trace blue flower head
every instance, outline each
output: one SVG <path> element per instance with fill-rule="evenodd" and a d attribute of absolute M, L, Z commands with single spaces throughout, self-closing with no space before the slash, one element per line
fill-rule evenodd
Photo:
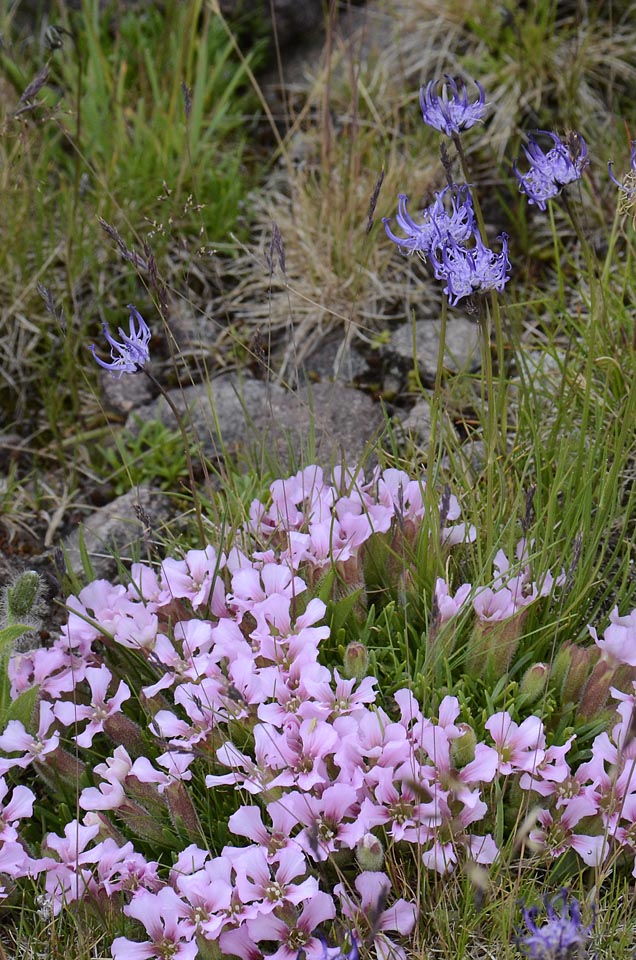
<path fill-rule="evenodd" d="M 517 931 L 516 942 L 519 949 L 528 960 L 577 960 L 586 956 L 586 946 L 594 924 L 587 926 L 582 925 L 579 902 L 573 898 L 568 902 L 568 891 L 564 889 L 552 900 L 545 898 L 544 902 L 547 915 L 546 921 L 541 925 L 537 925 L 539 910 L 536 906 L 522 911 L 527 931 Z"/>
<path fill-rule="evenodd" d="M 521 189 L 528 197 L 529 203 L 537 205 L 540 210 L 545 210 L 547 201 L 557 196 L 564 185 L 580 179 L 584 168 L 588 164 L 586 143 L 579 134 L 571 134 L 566 143 L 562 142 L 558 135 L 551 132 L 539 130 L 535 133 L 550 137 L 554 145 L 546 151 L 542 149 L 535 136 L 530 135 L 528 139 L 528 148 L 524 147 L 524 152 L 529 164 L 529 171 L 524 174 L 519 171 L 515 161 L 513 168 Z"/>
<path fill-rule="evenodd" d="M 444 291 L 448 296 L 450 305 L 454 306 L 462 299 L 475 293 L 481 293 L 491 290 L 502 292 L 509 279 L 511 267 L 508 255 L 508 237 L 504 232 L 500 238 L 502 246 L 501 252 L 497 254 L 484 244 L 478 232 L 475 229 L 471 245 L 465 246 L 450 239 L 431 250 L 431 261 L 436 278 L 446 282 Z"/>
<path fill-rule="evenodd" d="M 345 952 L 344 948 L 340 946 L 329 947 L 326 939 L 323 934 L 316 932 L 316 935 L 321 942 L 323 950 L 320 960 L 359 960 L 359 954 L 358 941 L 355 933 L 351 932 L 348 934 L 349 948 L 348 952 Z M 301 947 L 297 955 L 296 960 L 306 960 L 306 953 L 305 949 Z"/>
<path fill-rule="evenodd" d="M 405 194 L 400 194 L 398 200 L 398 212 L 395 219 L 400 228 L 406 236 L 400 237 L 393 233 L 389 225 L 389 217 L 383 220 L 386 232 L 390 239 L 405 252 L 410 253 L 416 252 L 425 259 L 430 253 L 432 248 L 449 239 L 462 243 L 472 235 L 475 219 L 471 195 L 467 185 L 458 185 L 454 184 L 435 194 L 435 200 L 422 211 L 422 219 L 419 224 L 414 221 L 407 209 L 408 199 Z"/>
<path fill-rule="evenodd" d="M 433 80 L 420 90 L 420 102 L 424 122 L 450 137 L 457 135 L 463 130 L 468 129 L 483 118 L 487 109 L 484 90 L 480 84 L 475 81 L 479 95 L 477 100 L 469 102 L 466 84 L 462 80 L 461 88 L 453 78 L 446 75 L 441 83 L 441 93 L 438 95 L 439 80 Z"/>
<path fill-rule="evenodd" d="M 111 336 L 108 324 L 103 323 L 103 330 L 104 336 L 111 349 L 111 362 L 103 361 L 97 356 L 95 346 L 91 344 L 90 349 L 96 362 L 103 368 L 109 370 L 115 379 L 120 379 L 124 373 L 132 373 L 144 367 L 149 359 L 149 342 L 152 334 L 146 323 L 133 305 L 129 303 L 128 308 L 130 312 L 129 327 L 129 334 L 125 333 L 121 327 L 117 329 L 122 342 L 117 341 Z"/>

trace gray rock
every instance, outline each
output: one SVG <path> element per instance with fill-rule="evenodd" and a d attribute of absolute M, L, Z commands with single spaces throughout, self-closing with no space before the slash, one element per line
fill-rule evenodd
<path fill-rule="evenodd" d="M 112 576 L 117 570 L 116 556 L 124 560 L 130 559 L 132 548 L 140 549 L 141 556 L 145 557 L 144 544 L 154 539 L 156 530 L 174 514 L 175 510 L 166 494 L 147 487 L 140 487 L 117 498 L 109 504 L 95 511 L 82 525 L 83 540 L 97 579 Z M 64 545 L 70 567 L 78 574 L 84 574 L 80 548 L 80 530 L 78 529 L 66 541 Z"/>
<path fill-rule="evenodd" d="M 100 373 L 101 389 L 104 405 L 108 410 L 118 414 L 125 415 L 140 406 L 146 404 L 152 399 L 153 393 L 152 385 L 145 375 L 139 372 L 134 375 L 125 375 L 118 379 L 114 378 L 111 374 L 103 369 Z"/>
<path fill-rule="evenodd" d="M 480 329 L 478 325 L 466 319 L 449 317 L 447 323 L 444 356 L 444 367 L 454 373 L 465 371 L 474 371 L 480 368 Z M 424 382 L 432 384 L 435 380 L 440 343 L 441 320 L 422 320 L 415 323 L 415 346 L 419 373 Z M 406 323 L 392 333 L 389 349 L 404 366 L 413 366 L 413 333 L 412 324 Z"/>
<path fill-rule="evenodd" d="M 381 429 L 383 422 L 382 413 L 369 397 L 352 388 L 323 382 L 291 392 L 277 385 L 229 374 L 221 376 L 210 383 L 170 391 L 170 397 L 187 423 L 187 429 L 198 438 L 203 455 L 211 460 L 252 450 L 270 457 L 272 468 L 294 465 L 305 456 L 312 436 L 315 459 L 326 467 L 344 451 L 348 463 L 361 458 L 367 444 Z M 171 427 L 175 426 L 174 415 L 162 396 L 152 403 L 139 409 L 127 419 L 126 428 L 134 433 L 138 428 L 138 423 L 156 419 Z"/>
<path fill-rule="evenodd" d="M 402 420 L 402 429 L 408 434 L 421 446 L 429 443 L 432 423 L 431 412 L 431 405 L 428 398 L 421 398 L 409 412 L 407 416 Z"/>
<path fill-rule="evenodd" d="M 209 315 L 198 312 L 186 301 L 181 300 L 171 303 L 167 322 L 176 347 L 175 354 L 175 359 L 185 362 L 190 370 L 189 361 L 200 359 L 207 357 L 213 352 L 218 336 L 218 323 Z"/>
<path fill-rule="evenodd" d="M 272 408 L 277 420 L 279 434 L 278 447 L 282 453 L 289 444 L 296 444 L 299 450 L 307 449 L 307 439 L 312 436 L 315 450 L 315 461 L 326 467 L 345 461 L 349 465 L 354 465 L 367 453 L 373 440 L 379 436 L 384 424 L 384 419 L 380 408 L 369 396 L 354 388 L 322 382 L 288 395 L 282 402 L 278 398 Z"/>
<path fill-rule="evenodd" d="M 427 449 L 430 441 L 432 425 L 431 400 L 430 396 L 422 396 L 401 422 L 401 429 L 418 447 Z M 454 431 L 454 427 L 447 413 L 443 409 L 441 414 L 440 427 L 445 437 L 449 431 Z"/>
<path fill-rule="evenodd" d="M 362 376 L 367 371 L 367 363 L 364 357 L 351 345 L 347 345 L 343 339 L 337 340 L 332 340 L 325 341 L 304 360 L 301 371 L 301 379 L 315 379 L 340 382 L 344 384 L 352 384 L 355 379 Z"/>
<path fill-rule="evenodd" d="M 249 378 L 240 378 L 234 374 L 227 374 L 214 379 L 209 385 L 204 383 L 169 391 L 169 395 L 184 421 L 188 434 L 194 436 L 200 445 L 203 455 L 211 459 L 220 459 L 225 453 L 232 454 L 245 447 L 250 434 L 258 436 L 271 415 L 272 404 L 287 398 L 287 393 L 282 387 Z M 162 395 L 150 404 L 140 407 L 130 415 L 125 428 L 134 434 L 138 432 L 138 424 L 156 420 L 173 429 L 177 428 L 175 415 Z"/>

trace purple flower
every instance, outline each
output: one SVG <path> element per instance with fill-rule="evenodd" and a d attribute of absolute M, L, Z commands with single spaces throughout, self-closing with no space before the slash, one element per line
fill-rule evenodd
<path fill-rule="evenodd" d="M 359 953 L 358 942 L 355 933 L 349 933 L 347 938 L 349 942 L 349 949 L 347 953 L 342 946 L 329 947 L 326 938 L 320 934 L 319 937 L 323 947 L 323 953 L 320 960 L 359 960 Z M 299 950 L 299 958 L 301 953 Z"/>
<path fill-rule="evenodd" d="M 631 152 L 630 157 L 631 169 L 622 182 L 617 179 L 612 170 L 613 161 L 608 161 L 608 169 L 610 178 L 626 196 L 624 199 L 633 198 L 636 194 L 636 140 L 631 142 Z"/>
<path fill-rule="evenodd" d="M 517 945 L 520 951 L 531 960 L 574 960 L 585 955 L 584 950 L 592 929 L 592 924 L 586 928 L 582 925 L 578 900 L 573 898 L 568 905 L 568 891 L 564 889 L 552 900 L 545 898 L 544 902 L 547 914 L 547 921 L 538 928 L 536 921 L 539 911 L 537 907 L 522 910 L 524 920 L 528 932 L 518 932 L 516 938 Z"/>
<path fill-rule="evenodd" d="M 408 197 L 404 194 L 399 195 L 396 220 L 399 227 L 406 234 L 405 238 L 396 236 L 389 227 L 390 218 L 384 218 L 385 229 L 388 236 L 403 250 L 410 253 L 416 252 L 425 257 L 430 254 L 431 248 L 451 239 L 460 244 L 471 236 L 475 221 L 471 195 L 468 186 L 454 184 L 435 194 L 435 200 L 422 211 L 422 222 L 417 224 L 407 211 Z M 450 211 L 447 207 L 446 197 L 450 198 Z"/>
<path fill-rule="evenodd" d="M 89 345 L 95 360 L 102 368 L 111 371 L 112 376 L 119 380 L 124 373 L 133 373 L 142 368 L 149 360 L 149 342 L 152 334 L 146 323 L 133 305 L 129 303 L 130 317 L 128 336 L 120 327 L 118 331 L 122 342 L 118 342 L 111 336 L 108 324 L 103 323 L 103 331 L 106 341 L 110 345 L 112 362 L 103 361 L 96 354 L 94 345 Z"/>
<path fill-rule="evenodd" d="M 469 103 L 466 84 L 462 80 L 460 88 L 454 79 L 446 75 L 441 87 L 441 97 L 437 92 L 440 80 L 433 80 L 420 90 L 420 101 L 424 122 L 450 137 L 457 135 L 463 130 L 469 128 L 482 119 L 487 109 L 484 90 L 479 83 L 474 82 L 480 94 L 477 100 Z"/>
<path fill-rule="evenodd" d="M 564 185 L 580 179 L 583 170 L 588 163 L 586 143 L 579 134 L 571 134 L 564 144 L 556 134 L 538 129 L 537 133 L 550 137 L 555 145 L 544 152 L 534 136 L 530 135 L 528 147 L 522 148 L 531 167 L 525 175 L 519 171 L 515 161 L 513 168 L 520 185 L 520 190 L 527 195 L 530 203 L 535 203 L 541 210 L 545 210 L 547 201 L 557 196 Z"/>
<path fill-rule="evenodd" d="M 508 257 L 508 239 L 505 233 L 501 235 L 502 249 L 500 253 L 496 254 L 484 245 L 478 233 L 474 233 L 474 246 L 467 247 L 450 240 L 431 249 L 431 260 L 436 278 L 446 282 L 445 292 L 448 296 L 450 305 L 455 306 L 459 300 L 476 292 L 482 292 L 493 289 L 502 292 L 509 278 L 510 264 Z"/>

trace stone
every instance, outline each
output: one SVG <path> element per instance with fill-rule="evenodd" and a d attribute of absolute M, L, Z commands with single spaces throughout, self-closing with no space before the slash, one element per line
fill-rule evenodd
<path fill-rule="evenodd" d="M 355 380 L 364 376 L 368 368 L 367 362 L 361 353 L 342 339 L 337 340 L 333 339 L 322 342 L 302 363 L 300 374 L 301 382 L 305 380 L 314 380 L 338 382 L 345 384 L 353 384 Z"/>
<path fill-rule="evenodd" d="M 432 423 L 431 405 L 432 393 L 420 398 L 406 416 L 401 420 L 400 427 L 404 434 L 421 450 L 428 450 L 431 435 Z M 440 425 L 444 437 L 448 436 L 449 431 L 455 432 L 454 426 L 446 411 L 442 410 L 441 414 Z M 455 434 L 454 439 L 458 441 Z"/>
<path fill-rule="evenodd" d="M 168 495 L 147 486 L 141 486 L 118 497 L 109 504 L 98 509 L 82 523 L 82 533 L 85 546 L 97 578 L 109 578 L 117 572 L 117 557 L 124 561 L 130 560 L 134 547 L 143 559 L 146 555 L 145 542 L 154 540 L 155 531 L 175 514 L 175 510 Z M 80 548 L 80 529 L 67 538 L 64 545 L 69 566 L 79 575 L 84 574 Z"/>
<path fill-rule="evenodd" d="M 289 391 L 278 385 L 232 374 L 225 374 L 206 384 L 170 391 L 170 397 L 186 421 L 186 429 L 197 437 L 203 456 L 214 460 L 256 450 L 261 460 L 263 454 L 271 458 L 271 469 L 293 467 L 304 457 L 312 439 L 315 459 L 325 467 L 340 460 L 342 451 L 350 464 L 362 456 L 368 443 L 381 431 L 384 422 L 382 412 L 369 396 L 356 389 L 324 382 Z M 175 416 L 162 396 L 152 403 L 138 409 L 127 418 L 126 429 L 136 433 L 141 423 L 156 419 L 174 428 Z"/>
<path fill-rule="evenodd" d="M 306 447 L 308 438 L 313 437 L 315 457 L 310 458 L 327 468 L 343 461 L 349 465 L 355 465 L 369 452 L 374 440 L 381 434 L 384 424 L 384 418 L 381 409 L 371 398 L 360 390 L 327 382 L 312 385 L 309 389 L 302 388 L 281 402 L 278 398 L 273 406 L 273 412 L 276 416 L 279 432 L 278 447 L 282 454 L 289 444 L 295 445 L 301 450 Z"/>
<path fill-rule="evenodd" d="M 126 415 L 136 408 L 149 402 L 152 398 L 154 392 L 152 384 L 143 373 L 139 372 L 133 375 L 123 375 L 119 380 L 105 370 L 99 370 L 101 393 L 105 409 L 111 412 L 122 415 Z"/>
<path fill-rule="evenodd" d="M 480 368 L 480 330 L 479 325 L 464 318 L 449 317 L 447 321 L 444 356 L 444 367 L 453 373 L 464 371 L 474 372 Z M 415 323 L 415 345 L 418 369 L 423 382 L 431 384 L 435 381 L 440 342 L 441 320 L 422 320 Z M 413 325 L 407 322 L 393 332 L 388 349 L 403 366 L 413 366 Z"/>
<path fill-rule="evenodd" d="M 211 459 L 220 459 L 227 453 L 231 455 L 245 448 L 250 432 L 255 436 L 259 435 L 268 418 L 272 403 L 281 402 L 288 394 L 282 387 L 235 374 L 224 374 L 213 380 L 209 384 L 203 383 L 169 391 L 170 398 L 184 420 L 188 435 L 193 435 L 200 445 L 202 454 Z M 138 432 L 139 424 L 158 419 L 166 426 L 174 430 L 177 426 L 175 415 L 162 395 L 150 404 L 140 407 L 129 416 L 125 428 L 133 434 Z M 220 430 L 220 437 L 217 431 L 217 423 Z"/>
<path fill-rule="evenodd" d="M 187 301 L 179 300 L 170 305 L 167 323 L 175 345 L 175 358 L 191 370 L 193 361 L 208 357 L 213 353 L 218 336 L 219 326 L 212 316 L 196 311 Z"/>

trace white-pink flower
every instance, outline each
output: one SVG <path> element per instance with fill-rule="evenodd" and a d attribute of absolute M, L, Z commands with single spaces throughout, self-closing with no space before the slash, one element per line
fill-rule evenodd
<path fill-rule="evenodd" d="M 337 884 L 333 891 L 339 897 L 343 914 L 352 921 L 355 931 L 359 931 L 362 939 L 370 928 L 374 934 L 374 943 L 378 960 L 405 960 L 406 955 L 403 948 L 386 935 L 388 931 L 406 935 L 412 931 L 417 918 L 417 907 L 401 897 L 389 905 L 391 890 L 391 882 L 388 876 L 382 872 L 364 871 L 355 879 L 355 887 L 358 895 L 355 899 L 345 888 L 343 884 Z"/>
<path fill-rule="evenodd" d="M 496 745 L 498 760 L 497 770 L 500 774 L 507 775 L 519 772 L 535 772 L 543 762 L 545 755 L 545 737 L 542 720 L 535 716 L 531 716 L 518 725 L 506 710 L 495 714 L 486 721 L 485 725 Z"/>
<path fill-rule="evenodd" d="M 107 691 L 112 678 L 111 671 L 102 663 L 99 667 L 87 667 L 86 674 L 91 693 L 89 705 L 79 704 L 69 701 L 57 701 L 53 709 L 56 717 L 62 724 L 68 727 L 87 719 L 90 721 L 83 732 L 73 738 L 80 747 L 90 747 L 95 735 L 104 730 L 104 724 L 107 719 L 121 712 L 121 704 L 131 697 L 129 688 L 123 680 L 119 683 L 116 693 L 107 700 Z"/>
<path fill-rule="evenodd" d="M 609 658 L 614 661 L 636 667 L 636 609 L 632 610 L 628 615 L 620 616 L 616 605 L 609 615 L 610 625 L 605 629 L 603 637 L 599 639 L 595 628 L 588 625 L 588 629 L 598 648 Z"/>

